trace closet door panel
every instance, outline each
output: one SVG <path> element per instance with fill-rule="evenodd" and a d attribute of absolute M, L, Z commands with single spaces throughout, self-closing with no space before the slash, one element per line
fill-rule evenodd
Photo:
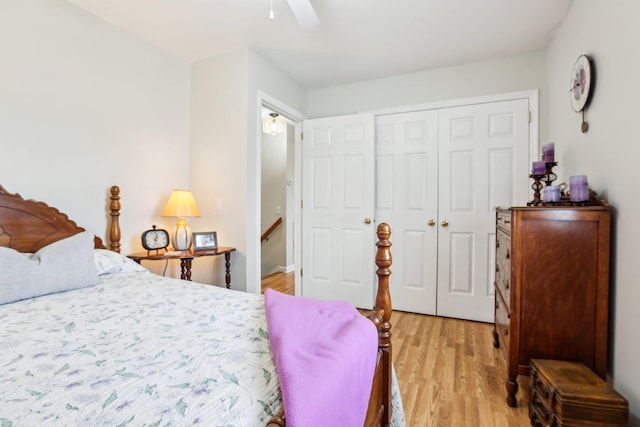
<path fill-rule="evenodd" d="M 393 231 L 393 247 L 394 261 L 393 278 L 390 283 L 395 308 L 399 310 L 436 315 L 437 229 L 434 224 L 437 218 L 438 166 L 437 143 L 437 111 L 423 111 L 417 112 L 376 116 L 376 174 L 377 178 L 376 205 L 376 222 L 389 222 Z"/>
<path fill-rule="evenodd" d="M 493 272 L 495 236 L 495 207 L 526 202 L 528 196 L 529 142 L 528 99 L 516 100 L 439 109 L 439 193 L 438 216 L 439 220 L 438 241 L 438 315 L 487 322 L 493 322 L 494 308 Z"/>

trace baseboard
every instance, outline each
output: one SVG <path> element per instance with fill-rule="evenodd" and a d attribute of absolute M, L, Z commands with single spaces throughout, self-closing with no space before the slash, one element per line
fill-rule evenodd
<path fill-rule="evenodd" d="M 279 266 L 277 269 L 278 272 L 287 273 L 289 273 L 295 271 L 295 264 L 291 264 L 293 265 L 285 266 Z"/>

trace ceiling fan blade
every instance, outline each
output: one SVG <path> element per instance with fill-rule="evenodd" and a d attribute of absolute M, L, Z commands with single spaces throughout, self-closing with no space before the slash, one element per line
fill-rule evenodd
<path fill-rule="evenodd" d="M 300 26 L 306 28 L 310 28 L 314 27 L 318 25 L 319 21 L 318 17 L 310 1 L 311 0 L 286 0 L 289 6 L 297 20 Z"/>

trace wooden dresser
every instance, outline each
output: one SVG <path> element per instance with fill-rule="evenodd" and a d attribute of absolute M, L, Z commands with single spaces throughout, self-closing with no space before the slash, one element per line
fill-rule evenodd
<path fill-rule="evenodd" d="M 531 358 L 552 359 L 582 362 L 603 379 L 606 375 L 608 312 L 610 227 L 610 210 L 608 205 L 599 202 L 594 206 L 575 207 L 567 206 L 516 207 L 496 210 L 496 257 L 494 347 L 503 349 L 508 364 L 507 403 L 516 407 L 517 375 L 529 375 L 529 364 Z"/>

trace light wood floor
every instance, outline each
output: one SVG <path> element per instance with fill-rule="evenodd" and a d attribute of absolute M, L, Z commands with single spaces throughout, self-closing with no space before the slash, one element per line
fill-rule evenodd
<path fill-rule="evenodd" d="M 492 328 L 489 324 L 395 311 L 391 319 L 392 331 L 393 359 L 403 400 L 407 426 L 452 426 L 513 427 L 530 425 L 526 403 L 528 398 L 528 383 L 525 377 L 519 377 L 518 408 L 510 408 L 505 401 L 506 362 L 501 351 L 493 347 Z M 262 289 L 271 288 L 290 294 L 294 293 L 293 273 L 279 273 L 263 278 Z"/>

